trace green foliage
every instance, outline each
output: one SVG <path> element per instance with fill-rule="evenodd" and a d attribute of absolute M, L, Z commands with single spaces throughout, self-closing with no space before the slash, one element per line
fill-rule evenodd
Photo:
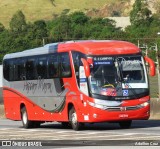
<path fill-rule="evenodd" d="M 113 40 L 113 39 L 122 40 L 126 40 L 132 42 L 136 44 L 139 38 L 153 38 L 157 37 L 157 32 L 160 32 L 159 27 L 160 22 L 159 15 L 155 15 L 151 16 L 150 10 L 146 7 L 148 6 L 140 0 L 136 0 L 132 11 L 131 12 L 131 16 L 132 24 L 125 29 L 125 31 L 121 30 L 121 28 L 116 27 L 116 23 L 112 20 L 107 18 L 93 18 L 89 17 L 82 12 L 78 12 L 68 13 L 70 9 L 65 9 L 60 15 L 55 17 L 54 19 L 49 21 L 39 20 L 32 23 L 27 23 L 24 14 L 20 11 L 16 12 L 13 16 L 10 22 L 10 29 L 6 29 L 0 22 L 0 62 L 2 62 L 2 57 L 7 53 L 15 52 L 24 50 L 29 49 L 43 45 L 43 40 L 45 43 L 52 42 L 56 42 L 70 40 L 98 39 Z M 148 54 L 155 60 L 155 54 L 156 53 L 152 52 Z M 160 44 L 160 40 L 156 41 Z"/>
<path fill-rule="evenodd" d="M 39 21 L 35 21 L 33 25 L 33 30 L 34 34 L 37 39 L 42 39 L 43 37 L 47 37 L 48 36 L 47 33 L 47 26 L 44 20 L 37 20 Z"/>
<path fill-rule="evenodd" d="M 60 16 L 53 20 L 48 22 L 48 25 L 47 25 L 50 31 L 50 36 L 54 36 L 53 37 L 55 41 L 69 40 L 76 39 L 76 40 L 81 39 L 101 39 L 110 38 L 114 33 L 114 35 L 122 30 L 119 29 L 121 28 L 116 28 L 115 23 L 115 21 L 105 18 L 91 18 L 87 16 L 82 12 L 75 12 L 73 13 L 68 15 L 63 13 Z"/>
<path fill-rule="evenodd" d="M 3 25 L 0 22 L 0 64 L 2 61 L 2 59 L 5 54 L 8 53 L 16 52 L 32 48 L 39 46 L 42 46 L 43 42 L 42 43 L 42 39 L 48 37 L 48 32 L 46 22 L 42 20 L 35 21 L 34 23 L 26 23 L 24 14 L 20 11 L 17 11 L 13 16 L 10 22 L 10 30 L 5 29 Z"/>
<path fill-rule="evenodd" d="M 5 28 L 1 22 L 0 24 L 0 33 L 2 33 L 5 29 Z"/>
<path fill-rule="evenodd" d="M 131 24 L 137 27 L 142 26 L 144 26 L 145 24 L 145 26 L 150 24 L 152 13 L 148 8 L 147 6 L 147 2 L 143 0 L 136 0 L 133 6 L 133 8 L 131 12 L 130 13 L 130 18 Z"/>
<path fill-rule="evenodd" d="M 64 13 L 63 12 L 60 16 L 55 19 L 53 24 L 54 24 L 51 30 L 52 30 L 52 34 L 55 41 L 63 41 L 61 40 L 70 38 L 71 28 L 71 21 L 69 17 Z"/>
<path fill-rule="evenodd" d="M 20 33 L 20 32 L 25 30 L 26 28 L 26 20 L 24 15 L 22 11 L 17 11 L 13 16 L 10 22 L 10 29 L 15 32 Z"/>
<path fill-rule="evenodd" d="M 81 25 L 85 25 L 83 24 L 87 23 L 90 18 L 87 16 L 82 12 L 75 12 L 73 13 L 69 16 L 71 20 L 71 23 L 76 25 L 80 24 Z"/>

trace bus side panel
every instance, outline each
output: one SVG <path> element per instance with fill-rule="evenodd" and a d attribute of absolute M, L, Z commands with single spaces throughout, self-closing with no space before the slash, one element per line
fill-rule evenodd
<path fill-rule="evenodd" d="M 21 97 L 16 94 L 10 90 L 7 90 L 3 88 L 3 96 L 4 102 L 5 114 L 6 118 L 14 120 L 19 120 L 21 119 L 20 112 L 19 104 L 21 100 Z"/>
<path fill-rule="evenodd" d="M 22 95 L 16 91 L 7 87 L 3 89 L 4 102 L 5 112 L 6 118 L 14 120 L 21 120 L 21 116 L 20 111 L 21 104 L 22 104 L 26 107 L 27 111 L 28 117 L 29 120 L 48 121 L 68 121 L 68 115 L 66 103 L 65 101 L 64 109 L 62 111 L 58 112 L 47 111 L 41 108 L 35 104 L 31 102 L 31 100 L 26 97 Z"/>
<path fill-rule="evenodd" d="M 64 121 L 62 120 L 67 121 L 64 116 L 62 112 L 53 112 L 55 113 L 47 111 L 46 111 L 43 109 L 33 104 L 31 104 L 28 102 L 24 103 L 26 104 L 27 112 L 28 112 L 29 120 L 38 121 Z"/>

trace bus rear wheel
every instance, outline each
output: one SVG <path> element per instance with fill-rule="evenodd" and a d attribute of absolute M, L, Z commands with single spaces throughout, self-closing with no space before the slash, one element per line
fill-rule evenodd
<path fill-rule="evenodd" d="M 40 127 L 41 122 L 36 121 L 32 121 L 28 120 L 28 116 L 27 112 L 26 107 L 23 107 L 21 110 L 21 116 L 23 127 L 27 129 L 30 128 L 35 128 Z"/>
<path fill-rule="evenodd" d="M 23 127 L 27 129 L 30 128 L 34 127 L 33 126 L 33 125 L 32 121 L 28 120 L 28 116 L 27 112 L 26 107 L 23 107 L 21 110 L 21 116 Z"/>
<path fill-rule="evenodd" d="M 131 127 L 132 121 L 133 120 L 129 120 L 127 121 L 123 121 L 119 122 L 120 127 L 123 129 L 127 129 Z"/>
<path fill-rule="evenodd" d="M 77 131 L 81 129 L 82 125 L 82 123 L 78 122 L 77 115 L 76 111 L 75 111 L 74 107 L 72 107 L 69 112 L 69 120 L 71 125 L 73 129 Z"/>

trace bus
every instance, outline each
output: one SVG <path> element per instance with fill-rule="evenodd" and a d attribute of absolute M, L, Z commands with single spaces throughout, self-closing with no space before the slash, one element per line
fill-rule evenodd
<path fill-rule="evenodd" d="M 6 118 L 22 122 L 24 128 L 32 128 L 39 127 L 41 123 L 50 122 L 60 122 L 64 126 L 70 126 L 75 130 L 82 129 L 85 123 L 113 122 L 119 124 L 121 128 L 130 128 L 133 120 L 145 120 L 149 119 L 150 113 L 150 107 L 149 84 L 147 74 L 148 70 L 151 76 L 155 76 L 155 65 L 152 59 L 142 55 L 142 51 L 135 45 L 129 42 L 112 40 L 86 40 L 82 41 L 70 41 L 48 44 L 41 47 L 5 55 L 3 59 L 3 93 L 5 112 Z M 147 70 L 145 64 L 149 64 Z"/>

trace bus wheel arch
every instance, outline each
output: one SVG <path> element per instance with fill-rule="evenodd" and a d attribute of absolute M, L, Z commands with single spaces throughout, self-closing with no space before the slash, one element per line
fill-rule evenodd
<path fill-rule="evenodd" d="M 20 111 L 21 113 L 21 109 L 25 107 L 25 105 L 26 104 L 22 103 L 20 105 Z"/>
<path fill-rule="evenodd" d="M 77 131 L 81 129 L 82 127 L 82 123 L 78 122 L 78 118 L 76 110 L 73 104 L 71 102 L 68 106 L 68 115 L 69 123 L 71 124 L 72 128 L 73 129 Z"/>
<path fill-rule="evenodd" d="M 35 128 L 40 127 L 40 124 L 44 122 L 36 121 L 32 121 L 28 119 L 28 114 L 26 106 L 24 103 L 21 103 L 20 108 L 20 109 L 21 114 L 20 112 L 21 116 L 22 123 L 24 128 L 28 129 L 29 128 Z"/>

